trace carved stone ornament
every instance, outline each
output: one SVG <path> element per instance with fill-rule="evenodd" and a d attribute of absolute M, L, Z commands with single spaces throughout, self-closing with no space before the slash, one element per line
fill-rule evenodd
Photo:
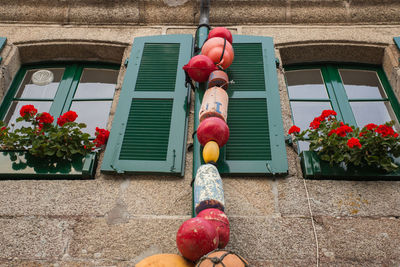
<path fill-rule="evenodd" d="M 32 74 L 32 83 L 36 85 L 42 86 L 50 84 L 54 79 L 54 73 L 48 70 L 39 70 Z"/>

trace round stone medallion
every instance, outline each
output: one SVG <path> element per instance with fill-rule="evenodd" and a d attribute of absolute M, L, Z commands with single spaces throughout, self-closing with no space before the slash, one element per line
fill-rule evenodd
<path fill-rule="evenodd" d="M 50 84 L 54 79 L 54 73 L 48 70 L 39 70 L 32 74 L 32 80 L 33 84 L 37 85 L 42 86 Z"/>

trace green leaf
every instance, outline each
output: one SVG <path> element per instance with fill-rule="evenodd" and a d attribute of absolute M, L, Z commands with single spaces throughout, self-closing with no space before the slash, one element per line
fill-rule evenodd
<path fill-rule="evenodd" d="M 64 156 L 64 154 L 61 150 L 57 150 L 56 156 L 60 158 Z"/>

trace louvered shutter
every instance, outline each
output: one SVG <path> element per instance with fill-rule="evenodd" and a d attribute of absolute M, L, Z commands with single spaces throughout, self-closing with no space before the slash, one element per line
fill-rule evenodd
<path fill-rule="evenodd" d="M 228 125 L 230 129 L 230 137 L 228 143 L 221 150 L 218 166 L 220 173 L 225 174 L 286 174 L 288 170 L 281 111 L 273 41 L 271 37 L 243 36 L 234 36 L 233 43 L 235 55 L 233 63 L 227 70 L 228 78 L 234 81 L 234 84 L 230 84 L 228 90 L 229 99 L 228 112 Z M 194 172 L 202 162 L 201 149 L 196 138 L 195 143 Z M 200 107 L 203 93 L 199 91 L 196 95 L 196 116 Z M 198 124 L 198 117 L 195 117 L 195 128 Z"/>
<path fill-rule="evenodd" d="M 400 37 L 394 37 L 394 41 L 398 49 L 400 50 Z"/>
<path fill-rule="evenodd" d="M 185 151 L 187 132 L 188 95 L 189 91 L 184 84 L 185 76 L 182 67 L 189 61 L 192 54 L 192 43 L 193 37 L 189 35 L 164 35 L 156 36 L 135 38 L 113 123 L 101 170 L 107 172 L 175 173 L 183 175 Z"/>
<path fill-rule="evenodd" d="M 6 37 L 0 37 L 0 54 L 5 46 L 7 39 Z M 0 55 L 0 63 L 2 62 L 2 58 Z"/>

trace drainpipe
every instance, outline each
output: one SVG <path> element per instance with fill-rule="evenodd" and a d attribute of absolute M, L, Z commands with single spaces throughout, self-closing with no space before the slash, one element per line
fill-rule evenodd
<path fill-rule="evenodd" d="M 209 23 L 209 16 L 210 0 L 201 0 L 200 7 L 200 15 L 198 28 L 196 32 L 196 38 L 197 48 L 201 49 L 201 48 L 206 40 L 208 35 L 208 32 L 210 28 Z"/>
<path fill-rule="evenodd" d="M 195 54 L 199 54 L 203 45 L 207 39 L 210 27 L 209 24 L 209 18 L 210 0 L 201 0 L 200 7 L 200 13 L 199 24 L 196 33 L 196 37 Z M 193 171 L 192 175 L 193 179 L 192 186 L 192 217 L 195 217 L 194 196 L 194 181 L 199 164 L 194 162 L 193 167 Z M 197 90 L 195 90 L 195 99 L 202 99 L 206 88 L 206 83 L 197 83 Z M 194 147 L 193 153 L 199 155 L 200 153 L 198 142 L 197 138 L 193 137 Z M 197 112 L 194 115 L 194 129 L 197 129 L 199 122 L 199 118 Z M 195 105 L 201 105 L 199 101 L 195 101 Z M 200 106 L 196 107 L 195 106 L 195 110 L 200 110 Z"/>

